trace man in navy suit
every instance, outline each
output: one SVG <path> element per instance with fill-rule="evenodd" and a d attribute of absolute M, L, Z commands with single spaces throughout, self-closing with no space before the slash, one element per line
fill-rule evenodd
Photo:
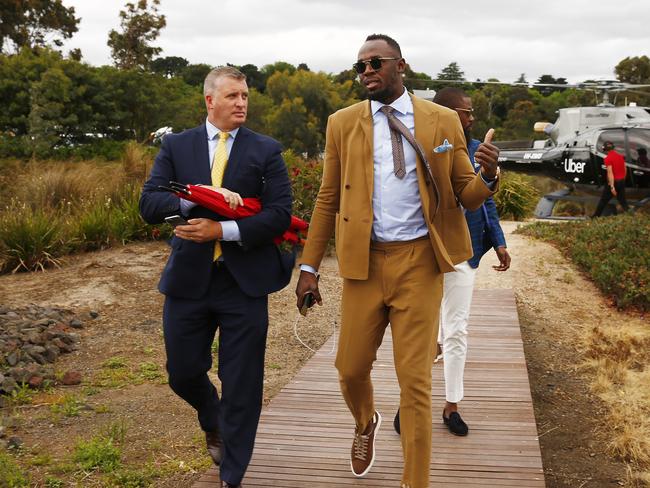
<path fill-rule="evenodd" d="M 264 360 L 268 322 L 268 294 L 285 287 L 290 279 L 294 259 L 280 253 L 272 239 L 289 228 L 291 211 L 290 185 L 279 142 L 245 128 L 248 100 L 248 90 L 244 75 L 233 67 L 219 67 L 209 72 L 204 83 L 204 94 L 207 111 L 207 122 L 196 128 L 165 137 L 141 196 L 140 211 L 145 221 L 155 224 L 174 214 L 183 214 L 188 220 L 188 225 L 176 226 L 171 243 L 171 254 L 162 274 L 158 289 L 165 295 L 163 325 L 170 388 L 197 411 L 199 423 L 206 436 L 208 452 L 219 467 L 223 487 L 239 487 L 251 457 L 262 401 Z M 160 185 L 168 185 L 170 180 L 188 184 L 199 184 L 218 187 L 233 208 L 241 203 L 241 197 L 260 197 L 263 209 L 259 214 L 233 221 L 160 189 Z M 211 347 L 218 329 L 218 374 L 222 387 L 221 399 L 207 374 L 212 365 Z"/>

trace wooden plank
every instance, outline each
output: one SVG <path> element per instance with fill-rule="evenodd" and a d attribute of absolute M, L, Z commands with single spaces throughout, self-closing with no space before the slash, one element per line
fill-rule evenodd
<path fill-rule="evenodd" d="M 440 418 L 444 401 L 443 363 L 434 364 L 431 486 L 536 488 L 545 486 L 539 445 L 513 290 L 475 290 L 469 326 L 469 350 L 465 372 L 465 395 L 460 409 L 470 428 L 470 435 L 460 438 L 449 433 Z M 352 418 L 341 396 L 333 356 L 328 354 L 332 346 L 333 337 L 305 365 L 289 384 L 262 410 L 255 451 L 243 485 L 247 487 L 312 488 L 343 486 L 378 488 L 399 486 L 403 464 L 400 437 L 393 431 L 392 420 L 399 403 L 399 390 L 393 364 L 390 330 L 388 328 L 372 372 L 376 405 L 384 418 L 377 440 L 377 459 L 370 473 L 362 479 L 354 478 L 349 470 L 349 454 L 354 427 Z M 219 487 L 217 468 L 211 468 L 192 488 Z"/>

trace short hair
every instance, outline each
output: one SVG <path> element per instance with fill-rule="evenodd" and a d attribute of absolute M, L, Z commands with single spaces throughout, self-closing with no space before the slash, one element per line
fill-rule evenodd
<path fill-rule="evenodd" d="M 372 34 L 366 37 L 366 41 L 382 40 L 386 42 L 389 46 L 396 50 L 400 58 L 402 57 L 401 49 L 398 43 L 394 39 L 387 35 L 383 34 Z"/>
<path fill-rule="evenodd" d="M 639 153 L 637 154 L 643 155 L 647 155 L 647 150 L 644 148 L 639 148 L 637 152 Z"/>
<path fill-rule="evenodd" d="M 209 72 L 204 81 L 204 86 L 203 88 L 204 96 L 211 94 L 214 89 L 217 80 L 222 77 L 229 77 L 238 80 L 246 80 L 246 76 L 236 68 L 231 66 L 218 66 Z"/>
<path fill-rule="evenodd" d="M 452 109 L 456 108 L 458 104 L 462 102 L 462 99 L 469 96 L 461 89 L 456 87 L 445 87 L 438 91 L 433 98 L 433 102 L 446 107 Z"/>

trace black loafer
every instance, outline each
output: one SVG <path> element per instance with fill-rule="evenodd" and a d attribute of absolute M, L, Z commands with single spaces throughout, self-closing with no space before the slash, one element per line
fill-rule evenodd
<path fill-rule="evenodd" d="M 394 424 L 394 429 L 396 432 L 397 433 L 401 435 L 400 424 L 400 412 L 398 407 L 398 409 L 394 419 L 393 426 Z"/>
<path fill-rule="evenodd" d="M 448 419 L 444 415 L 444 410 L 442 416 L 444 424 L 446 425 L 451 433 L 458 436 L 466 436 L 469 430 L 467 425 L 462 419 L 458 412 L 452 412 Z"/>

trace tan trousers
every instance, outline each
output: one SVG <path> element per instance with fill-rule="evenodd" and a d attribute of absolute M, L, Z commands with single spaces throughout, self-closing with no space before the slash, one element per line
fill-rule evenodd
<path fill-rule="evenodd" d="M 435 263 L 433 250 L 428 237 L 406 242 L 371 243 L 369 278 L 365 280 L 344 280 L 342 302 L 342 317 L 339 343 L 336 361 L 342 393 L 359 429 L 363 430 L 370 421 L 375 411 L 370 372 L 387 325 L 391 323 L 395 366 L 400 388 L 400 418 L 404 465 L 402 483 L 413 488 L 425 488 L 429 486 L 432 423 L 431 412 L 431 383 L 432 345 L 437 334 L 443 277 Z"/>

